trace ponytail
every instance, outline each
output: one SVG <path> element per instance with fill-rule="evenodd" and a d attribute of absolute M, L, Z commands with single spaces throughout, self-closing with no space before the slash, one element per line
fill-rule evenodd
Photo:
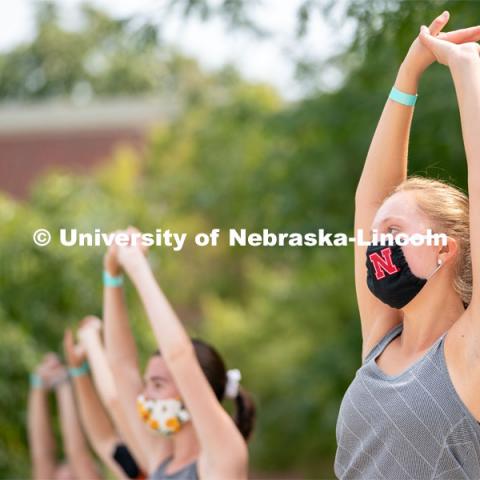
<path fill-rule="evenodd" d="M 256 412 L 255 404 L 252 397 L 247 391 L 237 384 L 234 391 L 231 396 L 227 392 L 227 384 L 228 376 L 224 361 L 218 352 L 209 344 L 195 337 L 192 341 L 197 359 L 204 374 L 213 390 L 218 401 L 221 403 L 226 397 L 232 399 L 235 405 L 235 411 L 233 417 L 236 425 L 245 440 L 248 440 L 252 433 L 255 424 Z M 158 350 L 155 354 L 161 354 Z"/>
<path fill-rule="evenodd" d="M 256 416 L 256 411 L 255 404 L 251 395 L 246 390 L 239 386 L 238 394 L 234 399 L 235 407 L 234 421 L 243 437 L 248 440 L 254 428 Z"/>

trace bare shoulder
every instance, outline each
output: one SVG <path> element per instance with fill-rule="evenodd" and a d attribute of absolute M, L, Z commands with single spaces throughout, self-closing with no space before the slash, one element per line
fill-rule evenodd
<path fill-rule="evenodd" d="M 400 324 L 402 320 L 400 316 L 396 317 L 392 317 L 391 315 L 386 315 L 377 317 L 372 326 L 370 330 L 367 338 L 363 341 L 362 346 L 362 361 L 367 356 L 369 352 L 373 349 L 384 336 L 396 326 Z"/>
<path fill-rule="evenodd" d="M 471 309 L 467 309 L 449 330 L 445 338 L 444 348 L 445 354 L 445 359 L 449 376 L 455 390 L 462 401 L 473 416 L 480 422 L 480 405 L 478 401 L 478 392 L 480 388 L 480 345 L 479 340 L 480 332 L 475 332 L 475 326 Z"/>
<path fill-rule="evenodd" d="M 200 480 L 207 479 L 217 479 L 222 480 L 226 478 L 244 480 L 248 480 L 248 448 L 246 443 L 243 439 L 237 442 L 232 442 L 232 444 L 227 446 L 224 451 L 219 452 L 213 457 L 204 451 L 200 453 L 197 464 L 197 468 Z"/>

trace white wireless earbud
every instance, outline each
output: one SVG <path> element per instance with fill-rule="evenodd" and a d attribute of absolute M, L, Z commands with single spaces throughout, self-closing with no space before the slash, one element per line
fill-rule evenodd
<path fill-rule="evenodd" d="M 430 278 L 441 268 L 442 264 L 442 260 L 440 259 L 437 260 L 437 265 L 433 271 L 427 278 L 428 279 Z"/>

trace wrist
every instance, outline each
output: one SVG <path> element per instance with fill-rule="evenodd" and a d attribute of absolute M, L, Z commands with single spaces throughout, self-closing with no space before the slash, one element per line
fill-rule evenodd
<path fill-rule="evenodd" d="M 142 253 L 138 253 L 140 254 L 136 255 L 135 261 L 131 261 L 123 267 L 132 281 L 135 282 L 147 272 L 150 270 L 150 266 L 146 257 Z"/>
<path fill-rule="evenodd" d="M 34 389 L 44 391 L 46 388 L 46 384 L 45 382 L 40 375 L 34 372 L 32 372 L 29 377 L 30 383 L 31 388 Z"/>
<path fill-rule="evenodd" d="M 113 261 L 106 255 L 104 258 L 103 267 L 104 265 L 104 270 L 110 274 L 112 276 L 116 276 L 120 275 L 122 270 L 119 264 L 115 261 Z"/>
<path fill-rule="evenodd" d="M 57 389 L 61 387 L 62 386 L 66 385 L 69 379 L 68 370 L 65 370 L 64 372 L 53 379 L 51 380 L 50 387 L 52 389 Z"/>
<path fill-rule="evenodd" d="M 100 331 L 95 328 L 89 327 L 84 330 L 80 330 L 77 335 L 77 336 L 86 353 L 88 351 L 88 347 L 92 344 L 98 342 L 100 339 Z"/>
<path fill-rule="evenodd" d="M 104 270 L 103 273 L 103 283 L 104 287 L 110 287 L 114 288 L 121 287 L 123 284 L 123 275 L 119 275 L 113 276 L 106 270 Z"/>
<path fill-rule="evenodd" d="M 450 58 L 448 62 L 448 65 L 451 71 L 452 75 L 461 75 L 464 73 L 469 74 L 472 70 L 478 69 L 480 65 L 480 56 L 477 54 L 465 54 L 463 55 L 455 55 Z"/>
<path fill-rule="evenodd" d="M 400 90 L 410 94 L 416 94 L 417 92 L 419 82 L 422 72 L 418 70 L 418 68 L 414 67 L 407 62 L 404 61 L 401 65 L 398 71 L 395 81 L 394 86 Z"/>
<path fill-rule="evenodd" d="M 83 376 L 89 373 L 90 369 L 89 370 L 89 365 L 87 360 L 86 360 L 79 366 L 75 366 L 69 367 L 68 372 L 70 377 L 74 378 L 78 377 Z"/>

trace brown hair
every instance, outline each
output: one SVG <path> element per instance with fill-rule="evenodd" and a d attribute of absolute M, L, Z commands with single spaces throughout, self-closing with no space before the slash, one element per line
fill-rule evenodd
<path fill-rule="evenodd" d="M 469 201 L 467 195 L 458 188 L 439 180 L 415 176 L 411 176 L 394 188 L 387 198 L 398 192 L 409 191 L 414 193 L 419 210 L 428 216 L 432 223 L 432 230 L 446 235 L 455 239 L 458 245 L 458 253 L 455 260 L 454 269 L 455 276 L 453 286 L 466 306 L 470 303 L 472 292 L 472 271 L 470 247 L 469 208 Z"/>
<path fill-rule="evenodd" d="M 216 349 L 207 343 L 199 339 L 191 339 L 193 344 L 196 356 L 202 369 L 219 402 L 222 402 L 225 397 L 225 392 L 227 381 L 227 372 L 225 364 L 222 358 Z M 235 406 L 234 421 L 243 437 L 248 440 L 253 430 L 255 421 L 256 413 L 255 404 L 251 395 L 243 388 L 239 387 L 238 395 L 234 398 Z M 158 349 L 153 355 L 161 355 Z"/>

